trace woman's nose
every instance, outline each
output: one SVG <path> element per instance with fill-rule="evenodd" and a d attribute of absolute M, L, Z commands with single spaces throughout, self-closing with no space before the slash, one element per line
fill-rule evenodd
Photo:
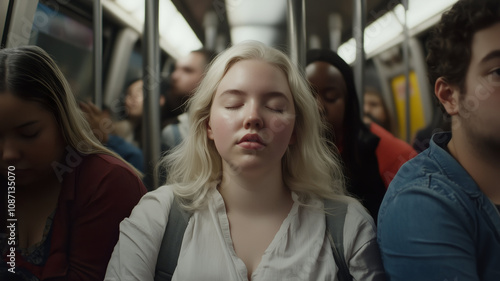
<path fill-rule="evenodd" d="M 244 125 L 245 129 L 252 129 L 250 128 L 258 129 L 262 129 L 264 124 L 261 115 L 257 106 L 251 105 L 246 113 L 246 117 L 244 121 Z"/>
<path fill-rule="evenodd" d="M 1 148 L 0 153 L 2 160 L 6 162 L 11 162 L 20 159 L 21 154 L 19 149 L 14 140 L 6 139 L 4 139 L 3 142 L 0 147 Z"/>

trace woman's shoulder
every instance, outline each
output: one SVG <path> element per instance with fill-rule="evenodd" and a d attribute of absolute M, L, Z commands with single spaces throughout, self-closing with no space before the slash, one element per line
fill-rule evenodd
<path fill-rule="evenodd" d="M 356 238 L 360 238 L 366 242 L 376 238 L 376 227 L 373 219 L 366 209 L 357 199 L 347 196 L 340 196 L 334 199 L 325 200 L 325 210 L 327 215 L 340 216 L 344 221 L 344 235 L 347 239 Z"/>
<path fill-rule="evenodd" d="M 82 157 L 82 164 L 81 168 L 83 173 L 101 174 L 110 173 L 116 173 L 120 172 L 124 174 L 129 174 L 135 177 L 136 173 L 122 160 L 110 155 L 104 154 L 98 153 L 100 154 L 92 154 L 86 155 Z"/>
<path fill-rule="evenodd" d="M 165 202 L 165 203 L 169 202 L 169 206 L 175 197 L 172 185 L 164 185 L 159 187 L 158 188 L 147 193 L 144 197 L 148 200 L 155 200 L 161 202 Z"/>
<path fill-rule="evenodd" d="M 92 154 L 88 155 L 82 155 L 79 161 L 74 161 L 72 165 L 67 164 L 70 168 L 69 173 L 64 179 L 64 185 L 68 187 L 73 186 L 77 193 L 85 193 L 95 197 L 99 196 L 103 196 L 107 194 L 122 194 L 122 196 L 129 197 L 134 201 L 138 198 L 142 197 L 147 191 L 141 180 L 132 169 L 121 160 L 113 156 L 104 154 Z"/>
<path fill-rule="evenodd" d="M 383 272 L 376 240 L 376 227 L 372 218 L 360 202 L 354 198 L 346 196 L 342 196 L 329 202 L 325 202 L 325 207 L 329 206 L 336 206 L 337 210 L 343 210 L 344 217 L 334 217 L 335 220 L 344 219 L 342 236 L 343 243 L 344 255 L 351 267 L 353 263 L 358 265 L 363 263 L 365 267 L 370 267 L 373 272 L 380 272 L 378 274 Z M 355 271 L 350 273 L 357 277 L 362 276 L 361 272 Z M 357 280 L 368 280 L 364 277 Z"/>
<path fill-rule="evenodd" d="M 175 197 L 172 186 L 165 185 L 160 187 L 145 194 L 140 200 L 137 205 L 132 212 L 131 219 L 137 222 L 137 224 L 141 224 L 147 221 L 155 221 L 160 225 L 165 226 L 167 221 L 166 218 L 168 218 Z"/>
<path fill-rule="evenodd" d="M 348 220 L 354 220 L 360 222 L 367 223 L 375 227 L 375 225 L 372 218 L 364 206 L 356 199 L 352 197 L 348 196 L 339 196 L 333 199 L 329 199 L 325 200 L 325 209 L 327 213 L 331 213 L 335 214 L 335 212 L 340 211 L 345 213 L 346 224 Z"/>

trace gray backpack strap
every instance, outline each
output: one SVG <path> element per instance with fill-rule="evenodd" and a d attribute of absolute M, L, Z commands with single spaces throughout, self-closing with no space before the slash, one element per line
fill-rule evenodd
<path fill-rule="evenodd" d="M 339 281 L 352 281 L 353 279 L 349 271 L 349 268 L 346 262 L 344 254 L 343 236 L 344 224 L 348 206 L 346 202 L 338 200 L 338 201 L 325 200 L 324 205 L 326 213 L 326 234 L 330 242 L 335 262 L 339 270 L 337 276 Z"/>
<path fill-rule="evenodd" d="M 191 214 L 180 207 L 176 198 L 174 198 L 169 214 L 168 221 L 159 252 L 155 272 L 155 281 L 170 281 L 176 268 L 184 234 Z"/>

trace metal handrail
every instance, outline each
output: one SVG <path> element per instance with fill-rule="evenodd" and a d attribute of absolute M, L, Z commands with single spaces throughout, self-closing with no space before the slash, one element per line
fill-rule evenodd
<path fill-rule="evenodd" d="M 93 42 L 94 76 L 94 103 L 98 108 L 102 108 L 102 103 L 103 99 L 102 94 L 103 94 L 102 85 L 102 51 L 103 47 L 102 40 L 102 8 L 100 0 L 93 0 L 93 30 L 94 38 Z"/>
<path fill-rule="evenodd" d="M 289 55 L 292 61 L 303 71 L 305 66 L 306 60 L 306 47 L 305 6 L 305 0 L 288 0 L 287 9 L 289 48 Z"/>
<path fill-rule="evenodd" d="M 146 184 L 149 189 L 156 189 L 159 185 L 159 178 L 154 169 L 160 157 L 161 152 L 160 141 L 160 109 L 159 105 L 160 79 L 160 68 L 159 31 L 159 17 L 158 13 L 159 9 L 159 0 L 146 0 L 145 5 L 145 14 L 143 60 L 143 84 L 144 102 L 142 139 L 143 144 L 149 145 L 143 145 L 146 177 Z"/>

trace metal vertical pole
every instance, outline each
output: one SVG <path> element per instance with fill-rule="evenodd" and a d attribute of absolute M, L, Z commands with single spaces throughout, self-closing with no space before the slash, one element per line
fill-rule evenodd
<path fill-rule="evenodd" d="M 361 117 L 363 114 L 363 103 L 364 83 L 365 75 L 364 71 L 365 65 L 365 58 L 366 58 L 364 50 L 364 31 L 366 23 L 366 0 L 353 0 L 354 5 L 353 9 L 354 13 L 353 18 L 353 31 L 354 37 L 356 44 L 356 61 L 354 67 L 354 74 L 355 84 L 359 102 Z"/>
<path fill-rule="evenodd" d="M 306 59 L 306 39 L 305 16 L 305 0 L 288 0 L 287 10 L 288 20 L 288 34 L 290 50 L 290 57 L 293 62 L 298 66 L 300 70 L 304 70 Z"/>
<path fill-rule="evenodd" d="M 98 108 L 102 108 L 102 51 L 102 8 L 100 0 L 93 0 L 93 30 L 94 38 L 93 43 L 94 73 L 94 103 Z"/>
<path fill-rule="evenodd" d="M 203 25 L 205 29 L 205 48 L 209 50 L 215 50 L 216 42 L 218 27 L 218 17 L 215 12 L 211 11 L 209 11 L 204 15 Z"/>
<path fill-rule="evenodd" d="M 329 31 L 330 41 L 330 49 L 336 52 L 337 52 L 338 48 L 339 47 L 341 42 L 342 24 L 342 18 L 340 14 L 336 13 L 333 13 L 329 15 L 328 20 Z"/>
<path fill-rule="evenodd" d="M 405 111 L 406 115 L 405 119 L 406 123 L 406 141 L 409 143 L 411 140 L 411 122 L 410 118 L 411 114 L 410 109 L 410 85 L 409 74 L 410 70 L 409 57 L 409 32 L 407 22 L 408 0 L 403 0 L 402 3 L 404 7 L 404 16 L 403 31 L 404 35 L 403 48 L 403 57 L 405 73 Z"/>
<path fill-rule="evenodd" d="M 154 168 L 160 157 L 161 150 L 160 145 L 160 110 L 159 106 L 160 74 L 159 29 L 158 25 L 159 19 L 159 0 L 145 0 L 145 20 L 143 46 L 143 59 L 144 107 L 142 124 L 143 128 L 142 133 L 143 147 L 145 160 L 146 184 L 149 189 L 156 189 L 159 185 L 159 180 L 158 175 L 154 172 Z"/>

